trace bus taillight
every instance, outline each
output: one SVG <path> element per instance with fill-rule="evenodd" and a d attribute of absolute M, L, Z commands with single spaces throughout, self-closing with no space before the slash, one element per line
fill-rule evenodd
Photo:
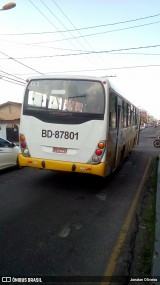
<path fill-rule="evenodd" d="M 22 134 L 20 134 L 20 147 L 22 152 L 24 156 L 30 156 L 26 141 L 25 136 Z"/>
<path fill-rule="evenodd" d="M 26 148 L 26 144 L 23 140 L 23 142 L 21 142 L 21 148 L 24 148 L 22 149 Z"/>
<path fill-rule="evenodd" d="M 100 141 L 97 145 L 97 149 L 95 151 L 94 155 L 92 157 L 92 162 L 95 164 L 99 163 L 101 160 L 105 151 L 105 141 Z"/>
<path fill-rule="evenodd" d="M 100 149 L 104 149 L 105 145 L 104 142 L 99 142 L 98 145 L 99 150 Z"/>
<path fill-rule="evenodd" d="M 97 149 L 95 152 L 97 156 L 103 155 L 102 154 L 102 150 L 101 149 Z"/>
<path fill-rule="evenodd" d="M 20 135 L 20 139 L 21 143 L 23 141 L 25 141 L 25 136 L 24 135 Z"/>

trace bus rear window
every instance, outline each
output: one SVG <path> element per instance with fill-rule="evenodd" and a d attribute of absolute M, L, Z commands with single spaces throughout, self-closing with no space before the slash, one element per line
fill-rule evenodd
<path fill-rule="evenodd" d="M 54 79 L 43 79 L 39 80 L 31 80 L 27 87 L 24 102 L 24 108 L 28 109 L 49 110 L 64 112 L 96 114 L 104 114 L 104 105 L 105 97 L 104 88 L 101 82 L 97 81 L 83 80 L 76 80 Z"/>

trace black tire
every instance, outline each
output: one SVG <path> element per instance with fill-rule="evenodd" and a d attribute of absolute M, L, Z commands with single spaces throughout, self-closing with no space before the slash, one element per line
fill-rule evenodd
<path fill-rule="evenodd" d="M 16 167 L 17 169 L 21 169 L 23 168 L 19 165 L 19 161 L 17 156 L 17 162 Z"/>
<path fill-rule="evenodd" d="M 160 139 L 159 141 L 158 139 L 153 142 L 154 147 L 158 148 L 159 146 L 160 148 Z"/>
<path fill-rule="evenodd" d="M 120 160 L 119 169 L 122 169 L 124 161 L 124 155 L 125 149 L 123 147 L 123 151 L 122 149 Z"/>

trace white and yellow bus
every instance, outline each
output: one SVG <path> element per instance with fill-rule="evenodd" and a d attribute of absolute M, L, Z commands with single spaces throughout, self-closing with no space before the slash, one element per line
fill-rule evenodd
<path fill-rule="evenodd" d="M 24 95 L 20 126 L 20 144 L 19 163 L 21 167 L 31 167 L 49 170 L 86 173 L 105 177 L 113 172 L 123 161 L 137 143 L 139 134 L 139 109 L 118 93 L 107 78 L 92 77 L 86 76 L 41 76 L 28 79 Z"/>

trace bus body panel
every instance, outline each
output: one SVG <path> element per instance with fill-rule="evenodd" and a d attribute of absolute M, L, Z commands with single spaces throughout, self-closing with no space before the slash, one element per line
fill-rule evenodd
<path fill-rule="evenodd" d="M 26 88 L 23 105 L 20 128 L 20 136 L 25 137 L 26 149 L 30 152 L 26 155 L 23 148 L 21 147 L 22 153 L 19 154 L 19 162 L 20 166 L 24 166 L 61 171 L 67 171 L 94 174 L 104 177 L 108 175 L 121 164 L 121 160 L 127 156 L 136 143 L 138 136 L 138 109 L 113 89 L 108 79 L 92 77 L 70 76 L 58 77 L 60 76 L 43 76 L 33 78 Z M 98 142 L 103 142 L 105 146 L 100 157 L 99 161 L 95 162 L 93 158 L 97 149 L 99 150 Z M 79 93 L 68 93 L 69 84 L 73 85 L 77 84 L 72 91 L 76 92 L 77 87 Z M 91 101 L 86 101 L 91 97 L 87 90 L 93 94 Z M 101 84 L 101 98 L 98 93 Z M 24 141 L 20 140 L 20 147 Z M 90 106 L 94 108 L 92 113 Z M 62 114 L 64 118 L 59 119 Z M 52 84 L 52 80 L 57 82 Z M 98 104 L 100 108 L 96 110 Z M 57 112 L 55 108 L 60 108 Z M 43 84 L 47 82 L 48 86 Z M 94 86 L 89 86 L 93 83 Z M 50 86 L 50 93 L 48 92 Z M 59 84 L 64 82 L 65 84 Z"/>
<path fill-rule="evenodd" d="M 66 161 L 62 161 L 58 160 L 59 161 L 53 160 L 49 160 L 45 159 L 45 160 L 39 158 L 25 157 L 21 154 L 19 154 L 19 162 L 22 168 L 23 167 L 30 167 L 42 169 L 58 171 L 71 172 L 82 173 L 96 175 L 103 177 L 105 177 L 110 174 L 110 168 L 107 162 L 102 162 L 96 165 L 87 164 L 83 163 Z"/>
<path fill-rule="evenodd" d="M 105 127 L 104 126 L 105 123 L 100 121 L 90 121 L 83 124 L 77 125 L 65 125 L 45 123 L 40 121 L 33 117 L 28 117 L 22 116 L 22 122 L 25 122 L 24 127 L 21 123 L 20 133 L 24 134 L 26 138 L 26 141 L 31 157 L 45 159 L 77 162 L 84 163 L 88 163 L 95 151 L 99 142 L 106 139 Z"/>

